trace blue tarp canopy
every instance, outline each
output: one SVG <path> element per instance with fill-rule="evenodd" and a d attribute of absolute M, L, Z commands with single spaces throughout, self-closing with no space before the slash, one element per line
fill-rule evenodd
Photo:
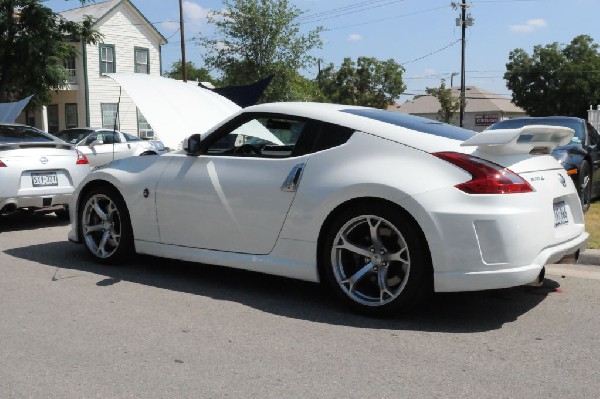
<path fill-rule="evenodd" d="M 7 103 L 0 103 L 0 123 L 14 123 L 16 119 L 29 102 L 33 95 L 28 97 L 17 102 Z"/>

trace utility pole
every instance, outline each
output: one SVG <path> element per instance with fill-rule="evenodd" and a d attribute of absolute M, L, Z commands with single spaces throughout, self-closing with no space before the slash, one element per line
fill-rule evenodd
<path fill-rule="evenodd" d="M 181 58 L 183 81 L 187 83 L 187 67 L 185 49 L 185 43 L 184 22 L 182 0 L 179 0 L 180 23 L 181 50 Z"/>
<path fill-rule="evenodd" d="M 461 11 L 460 17 L 457 20 L 457 25 L 461 25 L 461 83 L 460 106 L 459 126 L 463 127 L 465 107 L 466 102 L 465 99 L 465 83 L 466 79 L 465 72 L 465 55 L 466 43 L 465 39 L 467 26 L 473 26 L 473 18 L 469 15 L 467 15 L 466 10 L 469 5 L 467 5 L 466 0 L 462 0 L 461 3 L 450 3 L 455 9 L 460 7 Z"/>

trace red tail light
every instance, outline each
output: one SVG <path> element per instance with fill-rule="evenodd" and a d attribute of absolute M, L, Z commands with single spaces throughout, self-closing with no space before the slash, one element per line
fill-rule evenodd
<path fill-rule="evenodd" d="M 7 167 L 7 165 L 0 160 L 0 167 Z"/>
<path fill-rule="evenodd" d="M 442 152 L 433 154 L 437 157 L 453 164 L 463 169 L 472 175 L 472 179 L 464 183 L 458 184 L 455 187 L 469 194 L 505 194 L 533 192 L 534 190 L 530 184 L 520 176 L 508 169 L 501 166 L 485 160 L 465 154 L 450 152 Z"/>
<path fill-rule="evenodd" d="M 83 153 L 78 150 L 76 150 L 77 152 L 77 159 L 76 164 L 79 165 L 84 165 L 89 164 L 89 162 L 87 158 Z"/>

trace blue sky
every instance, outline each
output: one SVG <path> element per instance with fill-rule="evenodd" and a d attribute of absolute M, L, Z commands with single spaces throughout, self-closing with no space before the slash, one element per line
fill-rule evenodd
<path fill-rule="evenodd" d="M 460 71 L 460 42 L 461 30 L 455 24 L 460 12 L 450 7 L 451 0 L 290 0 L 291 4 L 306 12 L 302 18 L 301 28 L 306 31 L 320 25 L 327 29 L 322 35 L 324 46 L 313 53 L 327 64 L 332 61 L 337 67 L 345 57 L 369 56 L 384 60 L 391 58 L 405 67 L 404 77 L 407 87 L 405 99 L 424 92 L 425 88 L 438 86 L 443 77 L 449 86 L 451 73 Z M 530 52 L 535 44 L 545 45 L 553 42 L 568 43 L 577 35 L 588 34 L 600 45 L 600 0 L 472 0 L 468 11 L 474 19 L 474 25 L 467 30 L 466 66 L 466 84 L 480 87 L 498 94 L 510 96 L 502 78 L 509 52 L 518 47 Z M 163 68 L 167 68 L 180 57 L 178 0 L 133 0 L 134 4 L 158 29 L 170 41 L 163 49 Z M 221 0 L 184 0 L 184 9 L 186 28 L 186 57 L 199 66 L 203 66 L 202 51 L 192 40 L 199 31 L 209 35 L 213 29 L 205 22 L 208 10 L 217 10 L 223 7 Z M 80 3 L 76 0 L 48 0 L 45 4 L 57 12 L 73 8 Z M 317 67 L 303 73 L 308 77 L 316 76 Z M 460 85 L 460 76 L 454 76 L 454 86 Z"/>

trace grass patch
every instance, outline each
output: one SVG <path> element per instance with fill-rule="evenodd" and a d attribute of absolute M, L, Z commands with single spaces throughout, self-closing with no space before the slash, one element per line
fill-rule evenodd
<path fill-rule="evenodd" d="M 586 230 L 590 235 L 589 243 L 588 244 L 588 248 L 595 249 L 600 249 L 600 200 L 592 203 L 588 211 L 585 215 Z"/>

